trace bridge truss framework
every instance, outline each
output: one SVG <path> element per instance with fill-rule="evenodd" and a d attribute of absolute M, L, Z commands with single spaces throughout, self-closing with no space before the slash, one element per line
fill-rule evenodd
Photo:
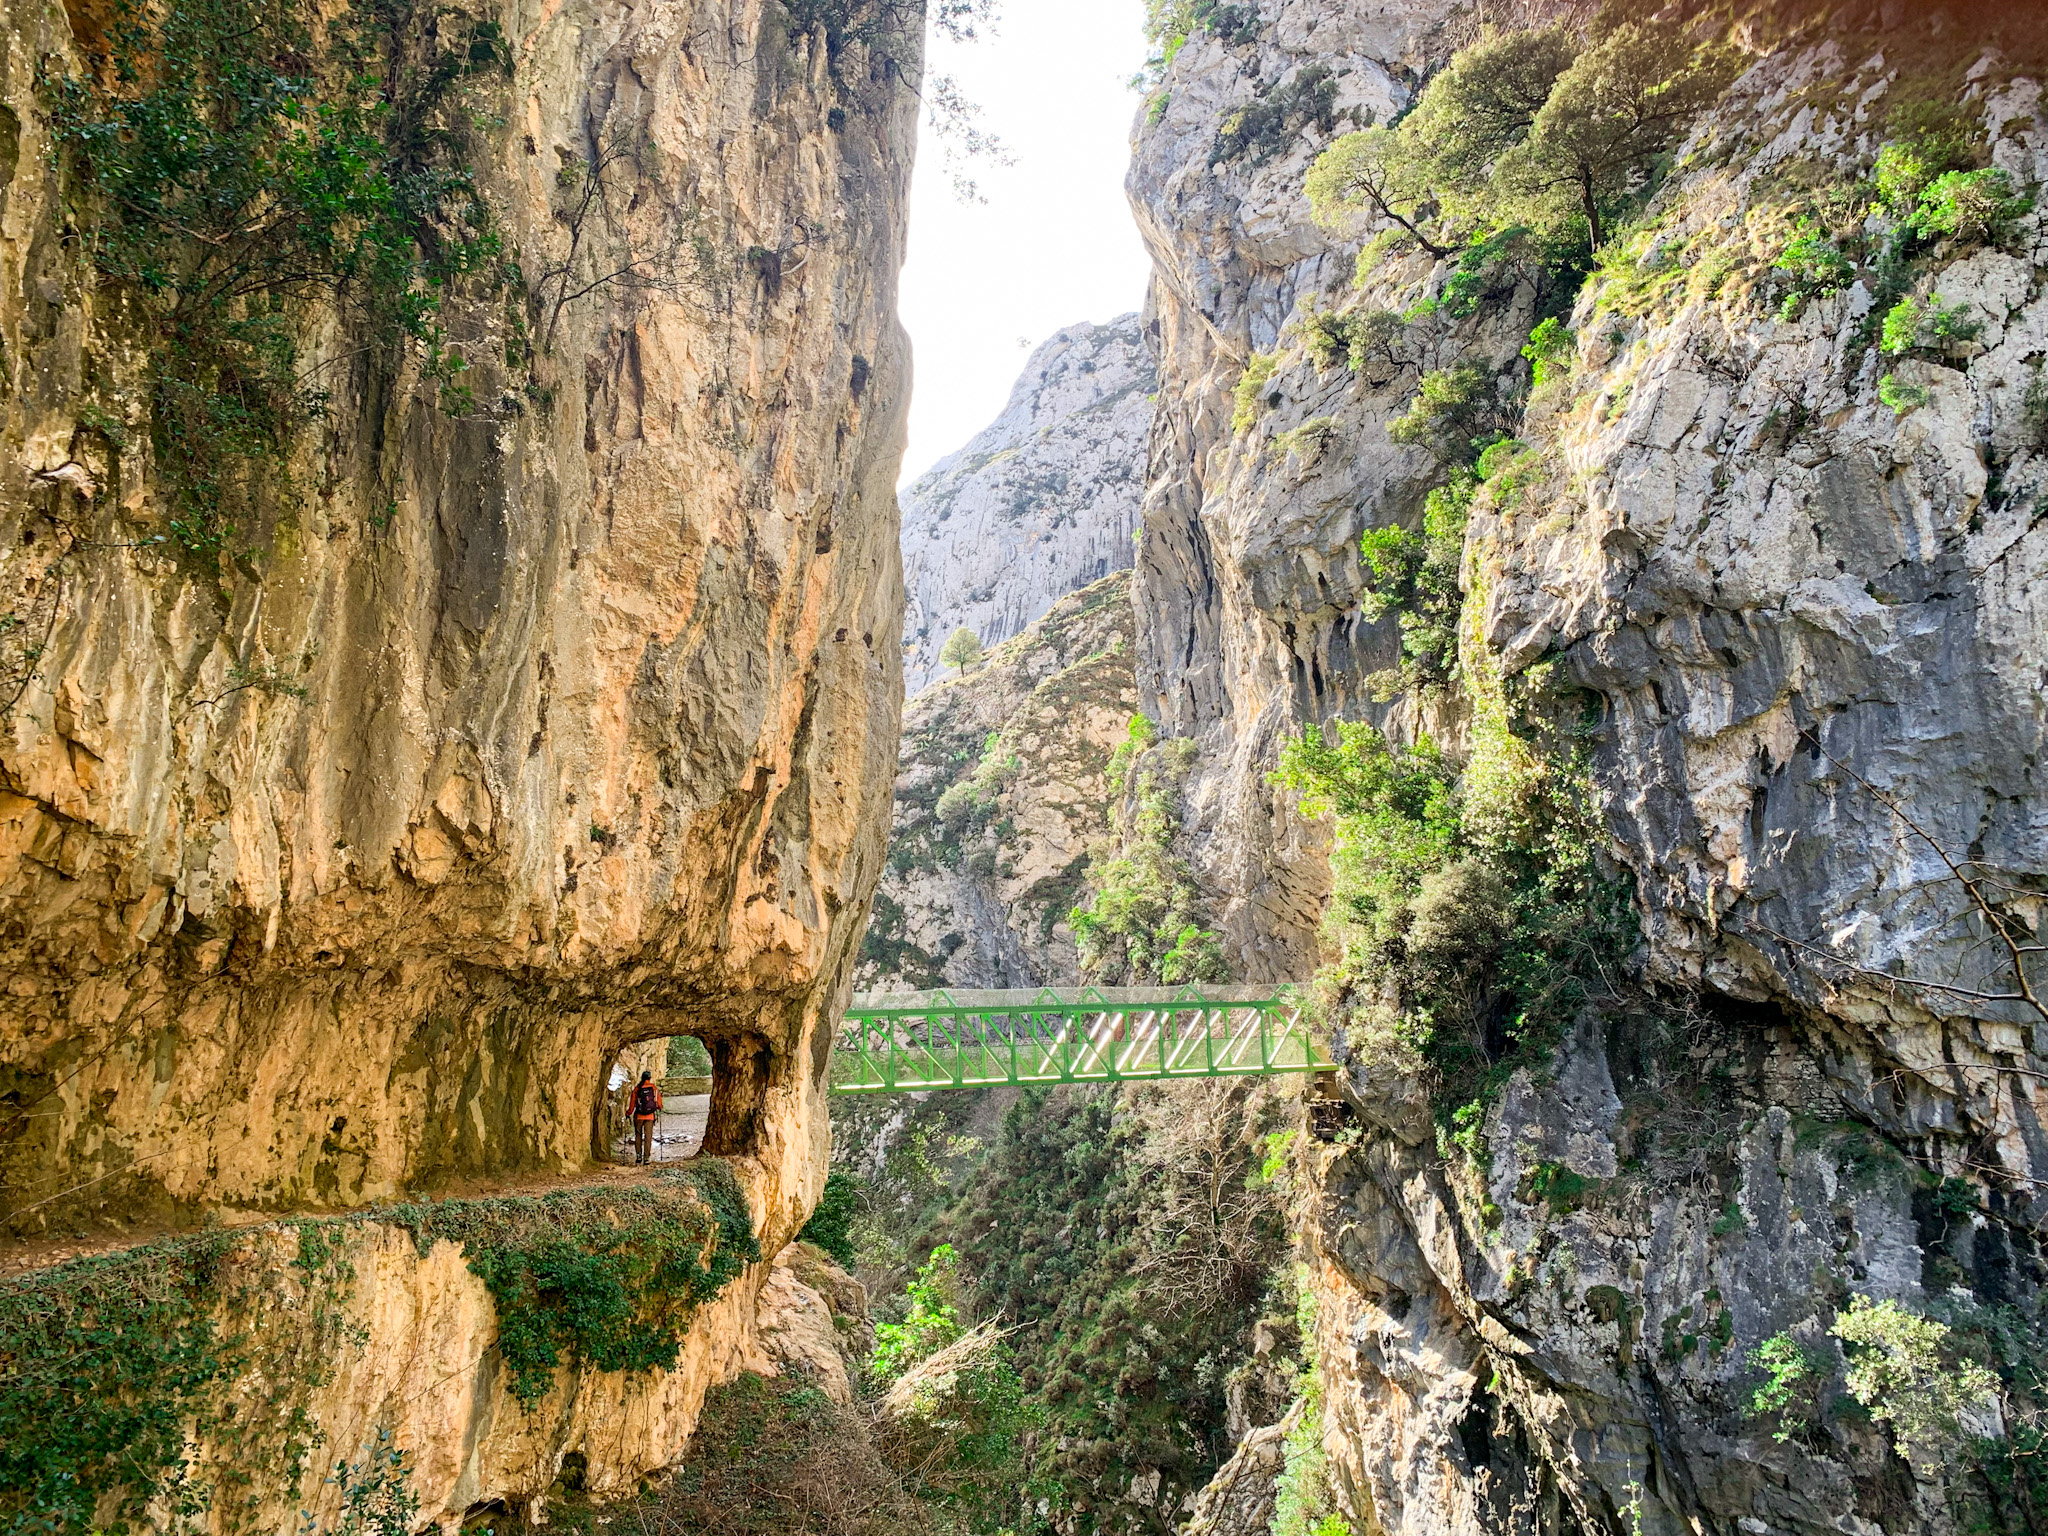
<path fill-rule="evenodd" d="M 1315 1037 L 1293 988 L 1265 985 L 938 991 L 856 994 L 836 1039 L 829 1086 L 834 1093 L 885 1092 L 986 1086 L 1314 1073 L 1333 1067 L 1327 1050 Z"/>

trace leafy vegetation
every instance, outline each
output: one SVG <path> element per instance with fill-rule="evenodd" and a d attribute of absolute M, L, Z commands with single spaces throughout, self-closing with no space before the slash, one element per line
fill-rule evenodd
<path fill-rule="evenodd" d="M 1276 353 L 1255 353 L 1248 360 L 1233 389 L 1234 406 L 1231 426 L 1233 433 L 1240 434 L 1250 430 L 1267 407 L 1265 391 L 1277 367 L 1278 357 Z"/>
<path fill-rule="evenodd" d="M 1954 1446 L 1962 1433 L 1960 1417 L 1996 1391 L 1997 1379 L 1976 1361 L 1944 1359 L 1952 1330 L 1940 1321 L 1910 1312 L 1893 1300 L 1878 1302 L 1860 1294 L 1837 1316 L 1830 1331 L 1850 1352 L 1844 1381 L 1849 1392 L 1879 1422 L 1891 1425 L 1906 1451 L 1919 1458 L 1935 1459 Z"/>
<path fill-rule="evenodd" d="M 1222 980 L 1228 975 L 1219 940 L 1201 921 L 1201 898 L 1190 870 L 1173 849 L 1179 830 L 1178 802 L 1193 753 L 1193 743 L 1179 739 L 1153 744 L 1151 723 L 1135 716 L 1129 738 L 1111 759 L 1123 795 L 1114 812 L 1113 839 L 1092 853 L 1086 879 L 1087 901 L 1074 907 L 1068 917 L 1084 969 L 1093 977 L 1109 983 L 1134 984 Z"/>
<path fill-rule="evenodd" d="M 1594 809 L 1583 753 L 1543 701 L 1544 675 L 1518 681 L 1514 696 L 1468 655 L 1465 675 L 1475 706 L 1469 758 L 1455 765 L 1425 738 L 1412 747 L 1390 746 L 1375 727 L 1348 721 L 1286 743 L 1273 782 L 1300 795 L 1302 813 L 1335 821 L 1334 887 L 1327 927 L 1343 956 L 1325 982 L 1335 995 L 1353 1054 L 1383 1054 L 1396 1070 L 1424 1072 L 1432 1081 L 1440 1124 L 1448 1140 L 1459 1110 L 1479 1100 L 1517 1064 L 1540 1061 L 1585 1000 L 1610 994 L 1634 937 L 1623 890 L 1593 864 Z"/>
<path fill-rule="evenodd" d="M 1787 292 L 1781 302 L 1780 319 L 1795 321 L 1809 299 L 1828 296 L 1847 286 L 1855 277 L 1855 267 L 1838 245 L 1809 215 L 1798 220 L 1796 236 L 1787 244 L 1774 263 L 1775 270 L 1785 275 Z"/>
<path fill-rule="evenodd" d="M 147 418 L 150 444 L 169 499 L 166 527 L 177 547 L 208 566 L 288 479 L 291 439 L 321 411 L 326 391 L 300 364 L 304 319 L 315 302 L 333 306 L 373 351 L 406 347 L 460 409 L 463 359 L 447 345 L 438 317 L 446 293 L 465 276 L 502 280 L 500 240 L 466 162 L 467 88 L 509 75 L 512 56 L 497 23 L 446 12 L 427 18 L 404 1 L 345 9 L 317 26 L 302 9 L 266 0 L 181 0 L 159 7 L 119 0 L 87 77 L 48 80 L 55 140 L 75 180 L 94 268 L 138 306 L 137 331 L 149 349 Z"/>
<path fill-rule="evenodd" d="M 675 1362 L 691 1314 L 761 1256 L 744 1195 L 726 1163 L 705 1157 L 644 1184 L 594 1191 L 563 1190 L 539 1196 L 400 1204 L 379 1213 L 378 1219 L 410 1230 L 423 1252 L 441 1238 L 461 1243 L 470 1270 L 483 1280 L 496 1304 L 500 1353 L 515 1397 L 529 1409 L 552 1387 L 554 1372 L 565 1364 L 608 1371 L 664 1369 Z"/>
<path fill-rule="evenodd" d="M 1291 1412 L 1293 1419 L 1282 1445 L 1282 1468 L 1276 1484 L 1274 1516 L 1270 1528 L 1271 1536 L 1352 1536 L 1351 1526 L 1336 1507 L 1336 1491 L 1323 1440 L 1323 1375 L 1315 1342 L 1316 1300 L 1303 1267 L 1295 1267 L 1297 1328 L 1301 1341 L 1300 1394 Z"/>
<path fill-rule="evenodd" d="M 1132 82 L 1135 87 L 1151 94 L 1156 102 L 1164 75 L 1187 40 L 1198 32 L 1213 33 L 1228 45 L 1247 40 L 1256 34 L 1259 24 L 1256 5 L 1230 3 L 1226 0 L 1145 0 L 1142 27 L 1150 50 L 1144 68 Z"/>
<path fill-rule="evenodd" d="M 298 1485 L 322 1436 L 306 1408 L 357 1337 L 344 1309 L 356 1279 L 348 1257 L 348 1232 L 370 1220 L 409 1230 L 423 1251 L 438 1240 L 456 1241 L 497 1304 L 498 1348 L 514 1394 L 530 1407 L 562 1364 L 628 1371 L 672 1365 L 690 1314 L 760 1256 L 745 1199 L 726 1164 L 709 1158 L 640 1186 L 558 1190 L 542 1196 L 418 1203 L 246 1233 L 208 1232 L 51 1267 L 0 1285 L 0 1518 L 13 1530 L 75 1533 L 142 1528 L 157 1510 L 182 1520 L 208 1510 L 228 1530 L 244 1529 L 261 1504 Z M 385 1442 L 333 1465 L 343 1510 L 336 1532 L 403 1532 L 413 1510 L 403 1450 Z"/>
<path fill-rule="evenodd" d="M 1639 203 L 1652 168 L 1734 75 L 1731 57 L 1718 45 L 1702 44 L 1677 24 L 1626 20 L 1610 9 L 1583 40 L 1568 26 L 1492 32 L 1453 56 L 1398 125 L 1373 127 L 1340 138 L 1320 157 L 1306 184 L 1313 211 L 1326 224 L 1344 227 L 1362 215 L 1390 224 L 1432 256 L 1444 257 L 1471 241 L 1522 225 L 1561 262 L 1569 246 L 1590 257 L 1625 213 Z"/>
<path fill-rule="evenodd" d="M 1397 614 L 1405 663 L 1412 669 L 1411 681 L 1425 686 L 1446 684 L 1455 674 L 1457 649 L 1456 626 L 1462 600 L 1459 582 L 1464 560 L 1464 537 L 1470 508 L 1479 483 L 1473 475 L 1461 472 L 1426 496 L 1421 532 L 1397 525 L 1367 531 L 1361 538 L 1361 557 L 1370 581 L 1360 603 L 1367 618 L 1377 621 L 1390 613 Z"/>
<path fill-rule="evenodd" d="M 956 668 L 962 676 L 968 668 L 979 663 L 983 654 L 983 647 L 977 635 L 964 625 L 955 629 L 942 648 L 939 656 L 940 664 Z"/>
<path fill-rule="evenodd" d="M 798 1235 L 800 1240 L 814 1243 L 844 1266 L 850 1267 L 856 1262 L 852 1231 L 859 1207 L 859 1186 L 854 1176 L 842 1170 L 835 1169 L 828 1172 L 826 1183 L 818 1204 Z"/>
<path fill-rule="evenodd" d="M 1934 179 L 1919 195 L 1908 223 L 1922 239 L 1951 238 L 1967 246 L 1998 242 L 2013 222 L 2032 209 L 2031 201 L 2015 194 L 2006 173 L 1995 168 L 1969 171 L 1949 171 Z"/>
<path fill-rule="evenodd" d="M 938 1094 L 921 1104 L 834 1105 L 835 1145 L 856 1161 L 878 1128 L 895 1125 L 882 1174 L 868 1183 L 854 1237 L 892 1369 L 916 1360 L 888 1389 L 898 1401 L 931 1374 L 950 1373 L 955 1350 L 980 1358 L 991 1341 L 1002 1345 L 1017 1382 L 1016 1412 L 1031 1416 L 1013 1481 L 1029 1483 L 1048 1508 L 1044 1519 L 990 1508 L 964 1521 L 973 1530 L 1168 1531 L 1179 1498 L 1199 1487 L 1229 1451 L 1223 1435 L 1231 1383 L 1262 1423 L 1279 1417 L 1293 1388 L 1272 1399 L 1250 1357 L 1250 1330 L 1263 1317 L 1283 1340 L 1292 1336 L 1293 1289 L 1282 1264 L 1286 1251 L 1284 1102 L 1252 1079 L 1025 1091 L 1005 1110 L 993 1135 L 977 1136 L 997 1098 Z M 1120 1501 L 1131 1479 L 1156 1466 L 1164 1479 L 1157 1508 Z"/>
<path fill-rule="evenodd" d="M 957 1255 L 950 1244 L 941 1244 L 933 1250 L 906 1288 L 904 1315 L 900 1321 L 877 1324 L 876 1345 L 867 1365 L 871 1374 L 890 1382 L 914 1365 L 958 1341 L 965 1331 L 959 1318 L 960 1283 L 957 1272 Z"/>
<path fill-rule="evenodd" d="M 1225 118 L 1218 131 L 1210 156 L 1211 165 L 1243 161 L 1254 167 L 1262 165 L 1291 145 L 1305 131 L 1313 127 L 1327 134 L 1336 124 L 1337 79 L 1326 65 L 1315 63 L 1304 66 L 1291 78 L 1261 93 L 1251 102 Z"/>

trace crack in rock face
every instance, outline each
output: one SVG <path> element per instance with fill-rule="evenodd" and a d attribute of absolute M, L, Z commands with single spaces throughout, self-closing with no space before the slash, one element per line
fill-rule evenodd
<path fill-rule="evenodd" d="M 1578 342 L 1564 383 L 1533 390 L 1514 432 L 1534 450 L 1523 485 L 1477 496 L 1462 548 L 1463 638 L 1515 689 L 1577 701 L 1610 858 L 1631 883 L 1642 938 L 1628 995 L 1584 1009 L 1542 1067 L 1521 1070 L 1461 1121 L 1360 1049 L 1317 1108 L 1312 1249 L 1332 1493 L 1356 1529 L 1431 1532 L 1950 1530 L 1958 1481 L 1852 1416 L 1780 1440 L 1750 1409 L 1752 1348 L 1777 1334 L 1818 1342 L 1854 1293 L 1925 1309 L 2033 1299 L 2041 1283 L 2039 1014 L 2012 997 L 2012 959 L 1953 867 L 1990 873 L 2016 932 L 2038 931 L 2048 835 L 2038 777 L 2044 739 L 2044 454 L 2038 406 L 2048 263 L 2034 212 L 1994 242 L 1926 241 L 1910 280 L 1917 303 L 1964 307 L 1970 338 L 1881 352 L 1874 276 L 1789 304 L 1778 285 L 1798 197 L 1866 183 L 1909 60 L 1956 56 L 1954 99 L 1983 137 L 1978 160 L 2030 190 L 2048 177 L 2039 83 L 1919 8 L 1867 6 L 1737 28 L 1741 70 L 1559 321 Z M 1388 435 L 1427 371 L 1469 362 L 1523 396 L 1541 285 L 1502 279 L 1468 315 L 1404 321 L 1422 354 L 1352 369 L 1309 345 L 1317 315 L 1397 314 L 1442 291 L 1452 265 L 1399 247 L 1354 274 L 1367 234 L 1317 225 L 1302 189 L 1307 168 L 1338 134 L 1397 115 L 1466 35 L 1446 6 L 1276 0 L 1255 17 L 1193 27 L 1141 119 L 1128 185 L 1157 273 L 1150 308 L 1161 373 L 1134 593 L 1144 708 L 1198 746 L 1183 821 L 1240 973 L 1306 976 L 1321 962 L 1330 839 L 1268 781 L 1282 738 L 1333 720 L 1368 721 L 1402 744 L 1426 735 L 1461 762 L 1472 738 L 1472 696 L 1374 683 L 1404 661 L 1395 614 L 1369 619 L 1361 533 L 1418 525 L 1440 467 Z M 1220 1526 L 1236 1493 L 1219 1489 L 1203 1516 Z"/>

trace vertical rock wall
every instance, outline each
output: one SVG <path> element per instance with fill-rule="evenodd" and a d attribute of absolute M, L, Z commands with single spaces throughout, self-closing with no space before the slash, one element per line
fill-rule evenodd
<path fill-rule="evenodd" d="M 1609 256 L 1567 320 L 1579 339 L 1568 388 L 1536 395 L 1522 432 L 1549 466 L 1533 493 L 1482 505 L 1468 536 L 1466 580 L 1481 637 L 1511 679 L 1539 663 L 1598 703 L 1595 767 L 1612 857 L 1633 878 L 1653 1001 L 1587 1014 L 1541 1074 L 1521 1073 L 1488 1108 L 1471 1157 L 1442 1137 L 1417 1089 L 1354 1064 L 1311 1157 L 1326 1447 L 1353 1528 L 1399 1532 L 1944 1530 L 1952 1515 L 1942 1467 L 1902 1458 L 1869 1423 L 1837 1418 L 1786 1442 L 1751 1410 L 1749 1349 L 1777 1333 L 1817 1342 L 1852 1293 L 1964 1309 L 2029 1298 L 2041 1286 L 2038 1013 L 2011 997 L 2011 963 L 1949 863 L 1998 872 L 2001 909 L 2037 929 L 2042 841 L 2041 435 L 2043 259 L 2038 213 L 1995 248 L 1930 248 L 1911 292 L 1969 306 L 1978 334 L 1936 356 L 1881 357 L 1867 282 L 1783 312 L 1769 282 L 1781 239 L 1769 212 L 1798 191 L 1867 177 L 1891 96 L 1956 49 L 1957 17 L 1915 7 L 1840 6 L 1813 21 L 1742 28 L 1747 71 L 1679 153 L 1634 242 Z M 1305 723 L 1358 717 L 1459 746 L 1458 705 L 1374 700 L 1366 679 L 1399 659 L 1394 630 L 1362 622 L 1359 531 L 1416 519 L 1432 468 L 1385 434 L 1424 370 L 1467 359 L 1508 375 L 1533 316 L 1529 294 L 1503 290 L 1406 372 L 1319 368 L 1289 324 L 1317 305 L 1405 308 L 1447 275 L 1420 257 L 1386 263 L 1354 298 L 1352 241 L 1313 228 L 1299 188 L 1315 152 L 1369 109 L 1382 122 L 1450 50 L 1450 7 L 1278 2 L 1191 35 L 1141 126 L 1130 191 L 1156 262 L 1151 314 L 1163 360 L 1137 580 L 1141 687 L 1172 728 L 1202 744 L 1189 809 L 1247 974 L 1306 975 L 1327 874 L 1320 845 L 1265 786 L 1278 736 Z M 2044 180 L 2035 74 L 1995 55 L 1962 60 L 1943 89 L 1983 126 L 1989 160 L 2027 190 Z M 1277 356 L 1236 429 L 1233 387 L 1255 351 Z M 1877 396 L 1885 373 L 1926 395 L 1903 410 Z"/>
<path fill-rule="evenodd" d="M 1383 423 L 1403 405 L 1402 380 L 1361 389 L 1347 372 L 1294 371 L 1273 381 L 1258 432 L 1243 440 L 1232 433 L 1233 389 L 1254 353 L 1273 350 L 1298 306 L 1347 289 L 1356 248 L 1313 225 L 1300 184 L 1319 150 L 1360 121 L 1386 119 L 1410 100 L 1421 69 L 1442 52 L 1450 5 L 1279 0 L 1239 30 L 1196 30 L 1179 51 L 1140 127 L 1126 188 L 1155 266 L 1147 322 L 1160 352 L 1161 404 L 1154 421 L 1134 597 L 1141 635 L 1140 687 L 1163 725 L 1202 744 L 1202 762 L 1190 787 L 1187 826 L 1202 855 L 1202 875 L 1221 900 L 1224 932 L 1248 978 L 1304 977 L 1316 964 L 1315 934 L 1327 888 L 1318 833 L 1291 816 L 1264 782 L 1279 739 L 1305 720 L 1378 714 L 1362 680 L 1399 659 L 1393 623 L 1369 624 L 1359 612 L 1358 534 L 1413 516 L 1428 485 L 1425 456 L 1387 441 Z M 1273 112 L 1263 137 L 1225 139 L 1225 124 L 1262 105 Z"/>
<path fill-rule="evenodd" d="M 945 673 L 938 655 L 953 631 L 965 625 L 989 646 L 1018 635 L 1066 593 L 1130 566 L 1143 476 L 1144 444 L 1151 416 L 1155 369 L 1134 314 L 1098 326 L 1084 323 L 1065 329 L 1033 351 L 998 420 L 912 482 L 903 495 L 906 687 L 914 694 Z"/>
<path fill-rule="evenodd" d="M 708 1037 L 730 1089 L 713 1112 L 712 1149 L 744 1156 L 769 1244 L 801 1219 L 825 1167 L 821 1085 L 831 1022 L 882 852 L 900 696 L 895 481 L 908 370 L 894 309 L 921 42 L 916 32 L 831 49 L 772 0 L 651 0 L 597 11 L 576 1 L 488 8 L 511 45 L 513 72 L 482 101 L 481 183 L 526 274 L 568 257 L 567 168 L 623 143 L 580 249 L 590 274 L 687 251 L 687 281 L 602 285 L 570 304 L 527 303 L 531 365 L 509 366 L 506 299 L 451 305 L 448 339 L 470 359 L 475 406 L 450 414 L 415 365 L 354 347 L 339 321 L 307 316 L 312 361 L 333 381 L 325 417 L 295 452 L 305 494 L 237 539 L 215 580 L 163 552 L 164 509 L 140 426 L 140 366 L 116 300 L 77 259 L 36 76 L 82 68 L 65 9 L 23 0 L 0 35 L 0 92 L 19 131 L 1 204 L 0 601 L 12 688 L 0 725 L 0 1149 L 17 1226 L 94 1211 L 359 1203 L 467 1172 L 571 1169 L 588 1159 L 602 1073 L 624 1041 L 687 1031 Z"/>

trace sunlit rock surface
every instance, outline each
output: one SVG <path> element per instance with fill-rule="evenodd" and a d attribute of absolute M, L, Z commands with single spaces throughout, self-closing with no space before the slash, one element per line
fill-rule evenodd
<path fill-rule="evenodd" d="M 648 0 L 624 7 L 529 7 L 508 19 L 515 57 L 477 174 L 527 272 L 566 255 L 562 166 L 622 134 L 635 139 L 580 260 L 617 264 L 676 248 L 696 253 L 689 283 L 598 289 L 564 308 L 529 377 L 502 367 L 504 305 L 451 309 L 480 407 L 451 419 L 411 364 L 388 377 L 330 324 L 312 342 L 332 392 L 321 426 L 300 449 L 308 493 L 210 579 L 137 542 L 162 530 L 143 433 L 120 455 L 83 421 L 82 377 L 108 378 L 103 402 L 141 387 L 103 292 L 53 237 L 61 212 L 33 60 L 72 57 L 65 10 L 33 3 L 10 10 L 3 90 L 21 139 L 0 222 L 0 337 L 8 361 L 0 537 L 0 646 L 20 688 L 0 725 L 0 1086 L 16 1115 L 0 1133 L 7 1204 L 30 1229 L 58 1215 L 364 1202 L 466 1173 L 573 1169 L 591 1156 L 601 1076 L 623 1041 L 686 1031 L 709 1037 L 721 1076 L 707 1144 L 753 1161 L 770 1239 L 794 1230 L 823 1176 L 828 1031 L 884 845 L 900 691 L 895 483 L 906 407 L 905 342 L 893 316 L 921 48 L 917 32 L 837 53 L 754 0 Z"/>
<path fill-rule="evenodd" d="M 955 629 L 966 626 L 987 646 L 1015 636 L 1065 594 L 1131 565 L 1155 382 L 1152 359 L 1135 313 L 1102 325 L 1078 324 L 1058 333 L 1031 354 L 1002 414 L 969 443 L 922 474 L 901 494 L 906 601 L 903 665 L 907 689 L 916 694 L 943 673 L 938 654 Z"/>

